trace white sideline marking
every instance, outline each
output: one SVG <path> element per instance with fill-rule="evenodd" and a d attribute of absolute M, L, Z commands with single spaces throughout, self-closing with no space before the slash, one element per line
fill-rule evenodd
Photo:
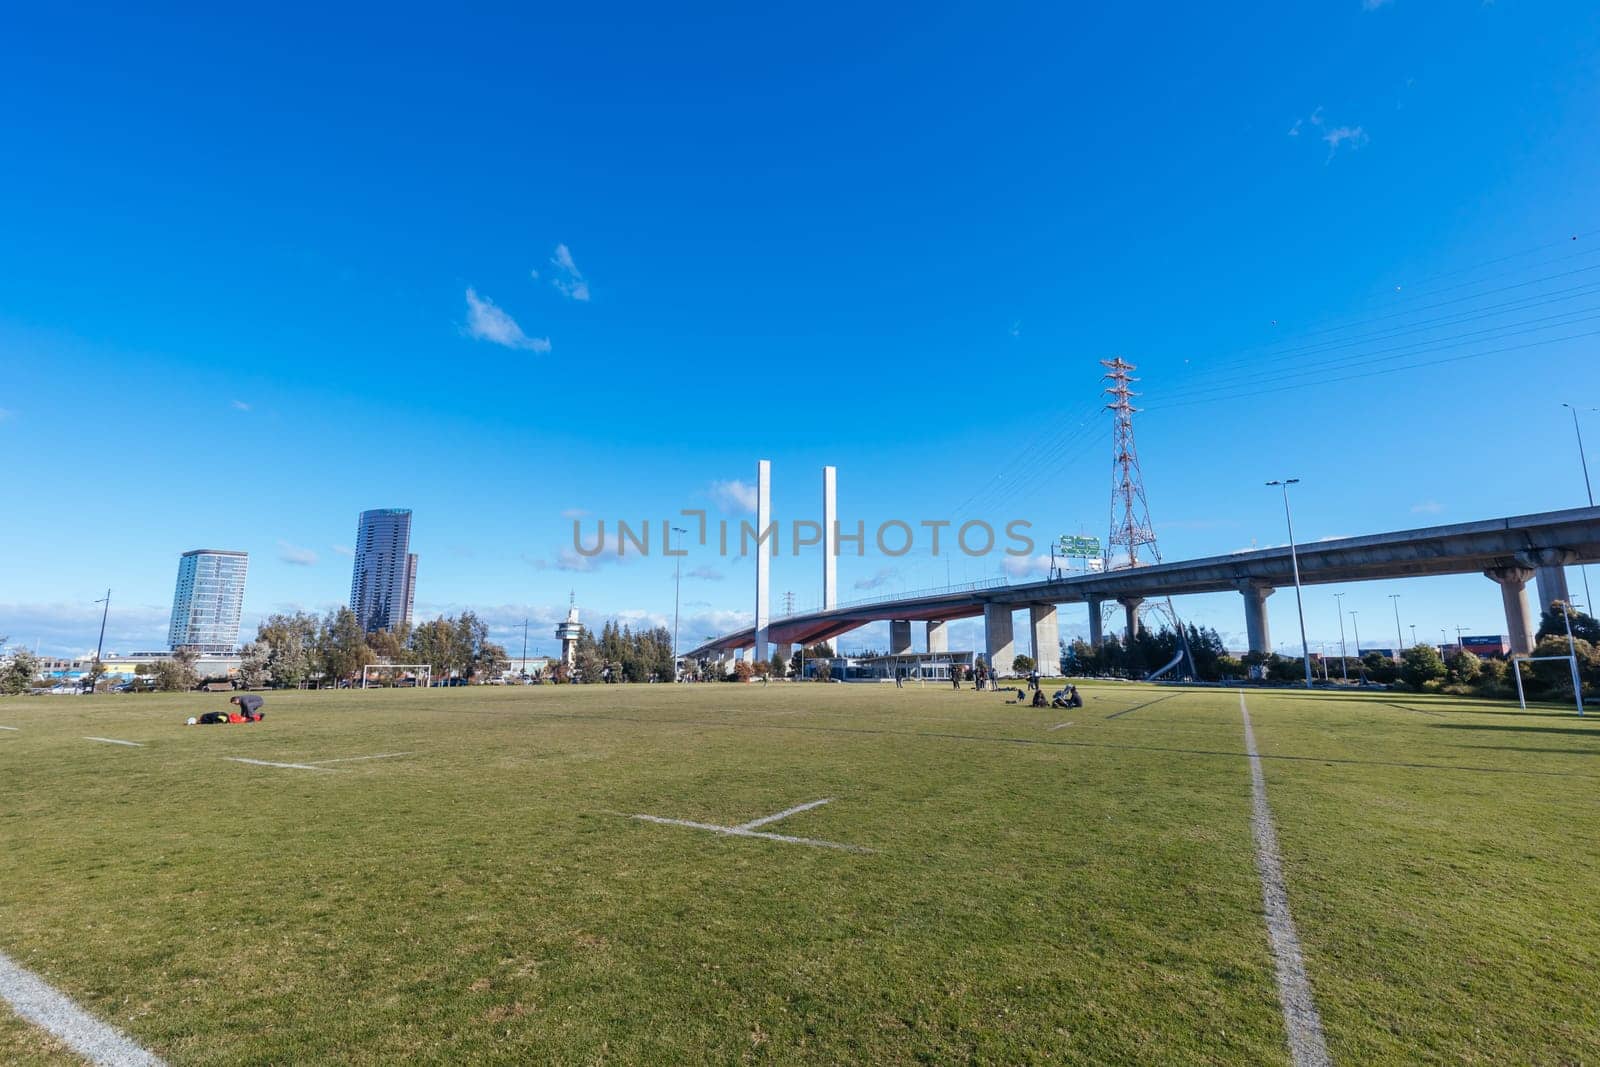
<path fill-rule="evenodd" d="M 271 767 L 295 769 L 324 770 L 328 768 L 305 764 L 267 761 L 241 757 L 223 757 L 225 759 L 246 764 Z"/>
<path fill-rule="evenodd" d="M 315 766 L 331 763 L 357 761 L 399 757 L 415 754 L 411 752 L 398 752 L 363 756 L 349 757 L 312 761 Z"/>
<path fill-rule="evenodd" d="M 669 818 L 645 814 L 633 814 L 632 818 L 657 824 L 681 826 L 704 830 L 722 835 L 765 839 L 858 853 L 874 853 L 872 849 L 859 846 L 816 839 L 758 831 L 753 828 L 771 823 L 797 813 L 831 802 L 831 797 L 795 806 L 773 815 L 760 818 L 737 826 L 729 827 L 686 820 Z"/>
<path fill-rule="evenodd" d="M 1304 967 L 1303 957 L 1289 906 L 1279 850 L 1265 791 L 1264 777 L 1243 692 L 1239 692 L 1246 747 L 1251 766 L 1254 839 L 1270 944 L 1275 958 L 1277 986 L 1293 1064 L 1297 1067 L 1327 1067 L 1332 1064 L 1326 1047 L 1320 1017 Z"/>
<path fill-rule="evenodd" d="M 801 812 L 812 809 L 831 802 L 832 798 L 824 798 L 792 807 L 778 813 L 741 824 L 733 829 L 744 831 L 751 830 Z"/>
<path fill-rule="evenodd" d="M 144 747 L 142 743 L 135 742 L 102 737 L 92 737 L 86 736 L 82 739 L 133 747 Z"/>
<path fill-rule="evenodd" d="M 0 952 L 0 999 L 4 999 L 21 1018 L 51 1033 L 88 1061 L 101 1067 L 163 1067 L 163 1061 L 111 1026 L 94 1017 L 36 975 L 20 966 Z"/>
<path fill-rule="evenodd" d="M 1069 726 L 1074 725 L 1074 722 L 1069 721 L 1067 722 L 1063 722 L 1053 725 L 1048 728 L 1049 731 L 1054 731 Z"/>
<path fill-rule="evenodd" d="M 19 731 L 20 728 L 15 727 L 11 726 L 0 725 L 0 730 L 15 731 Z"/>

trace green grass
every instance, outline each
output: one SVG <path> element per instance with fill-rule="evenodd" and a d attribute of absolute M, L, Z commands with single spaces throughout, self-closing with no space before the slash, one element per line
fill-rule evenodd
<path fill-rule="evenodd" d="M 179 725 L 220 698 L 145 696 L 0 700 L 0 784 L 0 949 L 176 1064 L 465 1062 L 1288 1062 L 1249 829 L 1250 785 L 1236 691 L 1089 686 L 1084 710 L 1040 712 L 966 689 L 705 685 L 269 694 L 264 724 L 199 729 Z M 1336 1062 L 1575 1063 L 1600 1060 L 1600 845 L 1600 727 L 1550 709 L 1521 713 L 1461 699 L 1248 693 L 1307 966 Z M 637 821 L 634 812 L 731 825 L 824 796 L 836 800 L 763 829 L 872 848 L 861 855 Z M 0 1011 L 0 1063 L 72 1062 L 31 1028 Z M 225 762 L 224 755 L 297 763 L 404 750 L 412 755 L 300 771 Z M 84 734 L 144 741 L 143 749 L 88 742 Z"/>

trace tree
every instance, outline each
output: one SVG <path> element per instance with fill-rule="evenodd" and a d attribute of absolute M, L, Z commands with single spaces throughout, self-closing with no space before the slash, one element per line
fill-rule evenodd
<path fill-rule="evenodd" d="M 404 642 L 398 633 L 386 629 L 380 629 L 367 634 L 365 639 L 377 662 L 397 663 L 404 658 Z"/>
<path fill-rule="evenodd" d="M 154 664 L 152 673 L 155 689 L 165 692 L 182 692 L 194 689 L 199 681 L 194 665 L 197 659 L 196 653 L 189 649 L 179 649 L 174 651 L 171 657 Z"/>
<path fill-rule="evenodd" d="M 19 648 L 13 650 L 5 661 L 0 663 L 0 694 L 15 695 L 25 693 L 31 688 L 39 670 L 40 660 L 25 649 Z"/>
<path fill-rule="evenodd" d="M 732 678 L 738 682 L 749 682 L 753 674 L 753 666 L 749 661 L 740 659 L 735 663 Z"/>
<path fill-rule="evenodd" d="M 291 614 L 273 614 L 258 626 L 257 643 L 266 646 L 266 667 L 273 685 L 283 687 L 298 686 L 310 676 L 315 667 L 314 661 L 320 624 L 317 617 L 308 613 L 298 612 Z"/>
<path fill-rule="evenodd" d="M 238 679 L 245 688 L 252 689 L 264 687 L 270 678 L 268 665 L 270 650 L 265 644 L 259 641 L 246 643 L 240 650 L 240 663 Z"/>
<path fill-rule="evenodd" d="M 1426 644 L 1417 644 L 1405 650 L 1402 657 L 1401 677 L 1410 686 L 1419 689 L 1430 683 L 1439 681 L 1446 676 L 1446 667 L 1438 652 L 1433 646 Z"/>
<path fill-rule="evenodd" d="M 783 679 L 788 675 L 788 665 L 779 651 L 774 649 L 770 661 L 768 673 L 772 678 Z"/>
<path fill-rule="evenodd" d="M 1030 656 L 1019 654 L 1014 657 L 1011 666 L 1012 670 L 1015 674 L 1024 675 L 1031 673 L 1035 666 L 1034 661 Z"/>
<path fill-rule="evenodd" d="M 1539 640 L 1549 637 L 1558 637 L 1565 639 L 1569 620 L 1573 638 L 1600 645 L 1600 621 L 1560 601 L 1552 601 L 1551 605 L 1543 612 L 1536 636 Z M 1568 618 L 1563 618 L 1564 609 L 1568 614 Z"/>
<path fill-rule="evenodd" d="M 366 641 L 366 635 L 357 616 L 349 607 L 343 606 L 328 614 L 319 633 L 318 655 L 325 673 L 335 679 L 352 680 L 361 674 L 363 667 L 373 662 L 375 658 Z"/>
<path fill-rule="evenodd" d="M 1482 672 L 1482 660 L 1471 652 L 1461 648 L 1450 659 L 1448 665 L 1450 679 L 1457 684 L 1469 685 L 1476 681 Z"/>

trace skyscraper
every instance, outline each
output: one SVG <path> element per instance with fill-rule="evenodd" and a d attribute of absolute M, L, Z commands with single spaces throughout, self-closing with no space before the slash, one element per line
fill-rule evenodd
<path fill-rule="evenodd" d="M 237 647 L 242 606 L 248 566 L 248 554 L 241 551 L 201 549 L 183 553 L 180 560 L 169 630 L 169 648 L 185 648 L 204 653 L 231 653 Z"/>
<path fill-rule="evenodd" d="M 355 547 L 350 606 L 366 631 L 387 630 L 396 631 L 409 623 L 413 607 L 417 557 L 408 551 L 412 513 L 410 509 L 375 509 L 361 513 Z"/>

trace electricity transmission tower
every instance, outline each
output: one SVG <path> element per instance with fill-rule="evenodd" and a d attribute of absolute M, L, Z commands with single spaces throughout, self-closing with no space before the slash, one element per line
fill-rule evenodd
<path fill-rule="evenodd" d="M 1110 530 L 1106 552 L 1106 568 L 1112 570 L 1118 546 L 1126 550 L 1126 562 L 1114 564 L 1119 567 L 1135 567 L 1161 560 L 1155 534 L 1151 525 L 1134 435 L 1132 415 L 1138 410 L 1131 401 L 1138 394 L 1131 389 L 1131 384 L 1140 380 L 1130 375 L 1136 366 L 1118 357 L 1100 362 L 1108 371 L 1101 380 L 1112 383 L 1103 391 L 1110 399 L 1106 406 L 1115 416 Z M 1147 546 L 1147 558 L 1141 560 L 1141 548 Z"/>
<path fill-rule="evenodd" d="M 794 614 L 794 591 L 785 591 L 784 598 L 784 615 L 789 616 Z"/>
<path fill-rule="evenodd" d="M 1113 467 L 1109 534 L 1105 551 L 1105 569 L 1128 568 L 1161 563 L 1161 555 L 1149 514 L 1133 427 L 1133 414 L 1138 410 L 1131 401 L 1138 395 L 1130 386 L 1140 380 L 1131 374 L 1137 367 L 1119 357 L 1099 362 L 1108 370 L 1101 380 L 1110 383 L 1103 391 L 1110 398 L 1105 407 L 1114 414 Z M 1192 670 L 1193 656 L 1189 653 L 1187 635 L 1168 596 L 1164 603 L 1152 606 L 1180 637 L 1188 662 L 1187 669 Z M 1125 560 L 1118 560 L 1118 548 L 1126 552 Z"/>

